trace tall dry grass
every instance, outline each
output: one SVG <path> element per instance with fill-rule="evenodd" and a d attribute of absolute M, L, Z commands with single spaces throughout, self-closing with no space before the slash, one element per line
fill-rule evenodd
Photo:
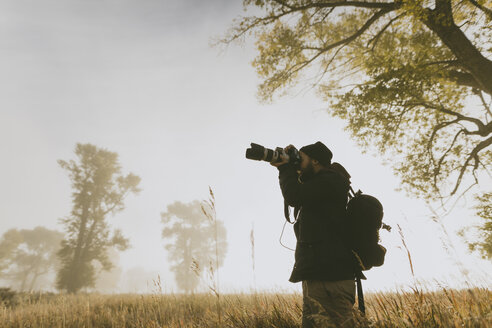
<path fill-rule="evenodd" d="M 0 302 L 0 327 L 133 327 L 214 328 L 218 327 L 277 328 L 300 327 L 302 311 L 302 294 L 257 293 L 255 288 L 253 294 L 221 294 L 219 289 L 218 252 L 216 247 L 215 261 L 211 261 L 208 270 L 208 280 L 204 282 L 212 293 L 208 294 L 182 295 L 178 294 L 163 294 L 159 276 L 155 283 L 157 289 L 154 295 L 139 295 L 135 294 L 117 295 L 84 294 L 76 295 L 52 294 L 25 294 L 10 302 Z M 382 293 L 365 294 L 366 316 L 361 316 L 354 306 L 356 320 L 355 327 L 492 327 L 492 292 L 485 288 L 474 288 L 459 290 L 442 288 L 438 291 L 426 291 L 415 283 L 412 292 L 401 291 Z M 210 187 L 210 199 L 204 202 L 208 210 L 201 206 L 206 218 L 216 224 L 215 197 Z M 402 244 L 407 252 L 410 268 L 413 276 L 413 266 L 410 252 L 406 244 L 402 229 L 398 226 Z M 254 275 L 255 251 L 254 226 L 252 226 L 250 237 L 252 254 L 252 266 Z M 215 243 L 217 248 L 217 233 L 215 233 Z"/>
<path fill-rule="evenodd" d="M 4 307 L 0 308 L 0 327 L 184 327 L 274 327 L 283 328 L 300 327 L 302 307 L 302 298 L 300 294 L 287 294 L 259 293 L 257 294 L 223 294 L 220 299 L 221 305 L 220 320 L 217 311 L 217 297 L 213 295 L 198 294 L 194 295 L 105 295 L 92 294 L 78 295 L 49 295 L 32 297 L 28 295 L 23 296 L 14 308 Z M 412 292 L 380 293 L 366 295 L 367 316 L 359 320 L 357 327 L 492 327 L 492 292 L 481 287 L 467 290 L 454 290 L 444 289 L 434 292 L 426 292 L 416 289 Z"/>

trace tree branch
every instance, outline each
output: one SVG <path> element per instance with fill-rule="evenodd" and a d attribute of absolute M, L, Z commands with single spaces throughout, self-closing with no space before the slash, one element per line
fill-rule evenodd
<path fill-rule="evenodd" d="M 475 92 L 480 99 L 482 103 L 482 105 L 487 113 L 491 116 L 492 116 L 492 112 L 490 106 L 486 103 L 485 99 L 481 90 L 476 90 L 476 92 Z"/>
<path fill-rule="evenodd" d="M 464 72 L 454 69 L 450 69 L 445 71 L 449 76 L 452 80 L 454 82 L 460 85 L 474 88 L 475 89 L 481 89 L 481 85 L 479 83 L 472 74 Z M 462 69 L 466 69 L 459 60 L 453 59 L 454 60 L 449 60 L 435 61 L 422 64 L 420 67 L 424 67 L 436 65 L 445 65 L 449 67 L 453 67 Z"/>
<path fill-rule="evenodd" d="M 474 171 L 478 168 L 479 160 L 478 154 L 479 152 L 492 144 L 492 136 L 487 139 L 484 140 L 477 144 L 470 154 L 467 158 L 465 162 L 461 167 L 460 173 L 457 179 L 457 181 L 454 188 L 450 194 L 449 196 L 453 196 L 455 194 L 459 187 L 464 174 L 468 166 L 469 166 L 468 163 L 474 158 L 475 162 L 473 170 Z"/>
<path fill-rule="evenodd" d="M 374 9 L 382 9 L 393 10 L 397 9 L 401 7 L 400 3 L 393 2 L 389 3 L 376 2 L 356 1 L 348 1 L 326 2 L 314 2 L 307 4 L 303 6 L 294 6 L 287 3 L 287 1 L 279 0 L 272 0 L 275 2 L 290 9 L 292 11 L 300 11 L 312 8 L 322 8 L 345 7 L 354 7 Z"/>
<path fill-rule="evenodd" d="M 422 65 L 420 65 L 424 67 L 428 66 L 445 64 L 449 66 L 456 66 L 461 67 L 460 63 L 458 60 L 454 59 L 452 60 L 445 60 L 429 62 L 425 63 Z"/>
<path fill-rule="evenodd" d="M 322 48 L 317 47 L 305 48 L 306 49 L 314 50 L 318 50 L 319 52 L 309 60 L 307 62 L 308 64 L 325 52 L 337 47 L 351 42 L 361 35 L 378 19 L 390 11 L 384 9 L 377 12 L 367 20 L 363 26 L 358 29 L 355 33 L 346 38 L 330 44 Z M 301 66 L 304 67 L 305 65 Z"/>
<path fill-rule="evenodd" d="M 444 106 L 435 104 L 421 100 L 423 101 L 409 102 L 405 103 L 404 105 L 418 106 L 422 106 L 428 108 L 434 109 L 447 114 L 454 116 L 461 121 L 467 121 L 473 123 L 477 126 L 478 130 L 476 131 L 466 131 L 467 134 L 475 134 L 480 135 L 484 137 L 491 133 L 490 129 L 489 124 L 485 125 L 482 121 L 476 118 L 466 116 L 457 112 L 444 108 Z"/>
<path fill-rule="evenodd" d="M 450 151 L 451 151 L 459 136 L 461 134 L 464 132 L 464 129 L 460 129 L 455 135 L 450 145 L 444 153 L 443 153 L 434 169 L 434 186 L 436 189 L 440 189 L 437 187 L 437 178 L 440 173 L 442 165 L 442 164 Z M 458 119 L 455 120 L 450 122 L 449 126 L 450 125 L 459 121 Z M 432 151 L 433 150 L 430 150 L 432 158 L 433 158 Z"/>
<path fill-rule="evenodd" d="M 279 0 L 271 0 L 289 9 L 276 14 L 273 13 L 269 16 L 258 18 L 256 18 L 246 25 L 245 27 L 236 29 L 239 32 L 234 34 L 231 37 L 222 39 L 218 42 L 229 43 L 239 38 L 255 27 L 261 24 L 266 25 L 284 16 L 312 8 L 331 8 L 333 9 L 337 7 L 355 7 L 371 9 L 381 9 L 389 11 L 395 10 L 401 7 L 401 4 L 397 3 L 384 3 L 376 2 L 354 1 L 323 2 L 316 2 L 301 6 L 294 6 L 287 3 L 287 1 Z M 246 21 L 249 17 L 248 17 L 243 19 Z"/>
<path fill-rule="evenodd" d="M 480 4 L 474 0 L 466 0 L 469 2 L 474 5 L 474 6 L 478 8 L 486 14 L 488 18 L 492 20 L 492 9 L 490 9 Z"/>
<path fill-rule="evenodd" d="M 364 33 L 375 21 L 390 11 L 383 9 L 375 13 L 354 33 L 348 37 L 330 44 L 322 48 L 316 47 L 312 47 L 306 46 L 302 47 L 302 50 L 316 50 L 318 51 L 315 55 L 308 59 L 298 64 L 286 69 L 280 73 L 280 78 L 287 80 L 294 74 L 301 70 L 310 64 L 320 56 L 326 52 L 332 49 L 346 44 L 351 42 Z M 274 78 L 278 80 L 278 77 Z"/>
<path fill-rule="evenodd" d="M 373 41 L 374 43 L 371 50 L 373 50 L 377 43 L 380 37 L 384 32 L 385 30 L 391 26 L 394 22 L 395 21 L 405 15 L 404 14 L 403 12 L 402 14 L 398 15 L 390 20 L 375 36 L 368 41 L 367 46 L 369 46 Z"/>
<path fill-rule="evenodd" d="M 460 85 L 464 86 L 473 87 L 471 88 L 481 89 L 480 85 L 472 74 L 459 71 L 455 70 L 446 71 L 453 80 L 454 81 Z"/>
<path fill-rule="evenodd" d="M 438 131 L 448 126 L 459 122 L 459 119 L 454 119 L 456 120 L 450 121 L 442 122 L 436 125 L 433 129 L 429 138 L 428 145 L 428 147 L 427 147 L 431 153 L 431 158 L 433 161 L 434 158 L 432 154 L 432 145 L 434 141 L 435 136 L 436 136 Z M 453 141 L 452 145 L 454 143 Z"/>
<path fill-rule="evenodd" d="M 346 45 L 343 45 L 337 49 L 333 55 L 328 61 L 321 73 L 315 78 L 316 82 L 315 81 L 311 87 L 312 88 L 318 86 L 321 81 L 322 78 L 324 77 L 328 70 L 331 64 L 335 59 L 338 54 L 345 46 Z"/>

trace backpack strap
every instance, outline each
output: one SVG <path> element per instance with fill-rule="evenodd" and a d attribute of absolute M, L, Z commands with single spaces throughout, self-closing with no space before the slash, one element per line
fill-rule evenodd
<path fill-rule="evenodd" d="M 367 279 L 363 273 L 362 271 L 364 267 L 360 258 L 356 252 L 352 250 L 353 257 L 355 264 L 355 271 L 356 285 L 357 291 L 358 305 L 359 311 L 363 314 L 361 315 L 365 315 L 365 305 L 361 280 L 363 279 L 365 280 Z"/>
<path fill-rule="evenodd" d="M 287 201 L 284 200 L 284 214 L 286 221 L 292 224 L 296 223 L 297 220 L 299 215 L 300 209 L 300 207 L 295 207 L 294 210 L 294 221 L 291 221 L 290 216 L 289 206 L 287 202 Z"/>
<path fill-rule="evenodd" d="M 356 275 L 357 294 L 358 300 L 358 307 L 360 311 L 364 316 L 365 314 L 365 304 L 364 299 L 362 286 L 361 279 L 360 275 Z M 360 272 L 362 275 L 363 276 L 362 272 Z"/>
<path fill-rule="evenodd" d="M 287 221 L 292 224 L 293 222 L 290 220 L 290 216 L 289 207 L 288 203 L 284 200 L 284 216 Z"/>

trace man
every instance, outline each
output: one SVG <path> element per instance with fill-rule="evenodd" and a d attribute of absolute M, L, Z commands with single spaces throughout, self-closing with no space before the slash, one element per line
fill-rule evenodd
<path fill-rule="evenodd" d="M 348 177 L 331 168 L 332 153 L 321 141 L 301 148 L 299 152 L 301 159 L 299 176 L 294 166 L 284 157 L 281 162 L 271 164 L 278 167 L 281 191 L 286 202 L 295 208 L 297 219 L 294 225 L 294 229 L 297 240 L 295 255 L 295 264 L 289 281 L 294 282 L 302 281 L 303 299 L 302 328 L 321 327 L 349 327 L 353 325 L 352 318 L 352 309 L 355 302 L 355 288 L 353 259 L 350 250 L 345 246 L 344 239 L 343 218 L 348 199 L 349 182 Z M 290 145 L 285 148 L 286 152 L 294 146 Z"/>

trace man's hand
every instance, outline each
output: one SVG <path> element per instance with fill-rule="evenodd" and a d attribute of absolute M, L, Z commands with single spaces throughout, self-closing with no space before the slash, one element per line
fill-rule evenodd
<path fill-rule="evenodd" d="M 281 161 L 273 163 L 269 163 L 273 166 L 278 167 L 282 165 L 287 164 L 289 162 L 289 158 L 290 157 L 281 155 Z M 291 144 L 284 148 L 284 152 L 287 153 L 288 153 L 289 149 L 292 149 L 290 148 L 295 147 Z"/>

